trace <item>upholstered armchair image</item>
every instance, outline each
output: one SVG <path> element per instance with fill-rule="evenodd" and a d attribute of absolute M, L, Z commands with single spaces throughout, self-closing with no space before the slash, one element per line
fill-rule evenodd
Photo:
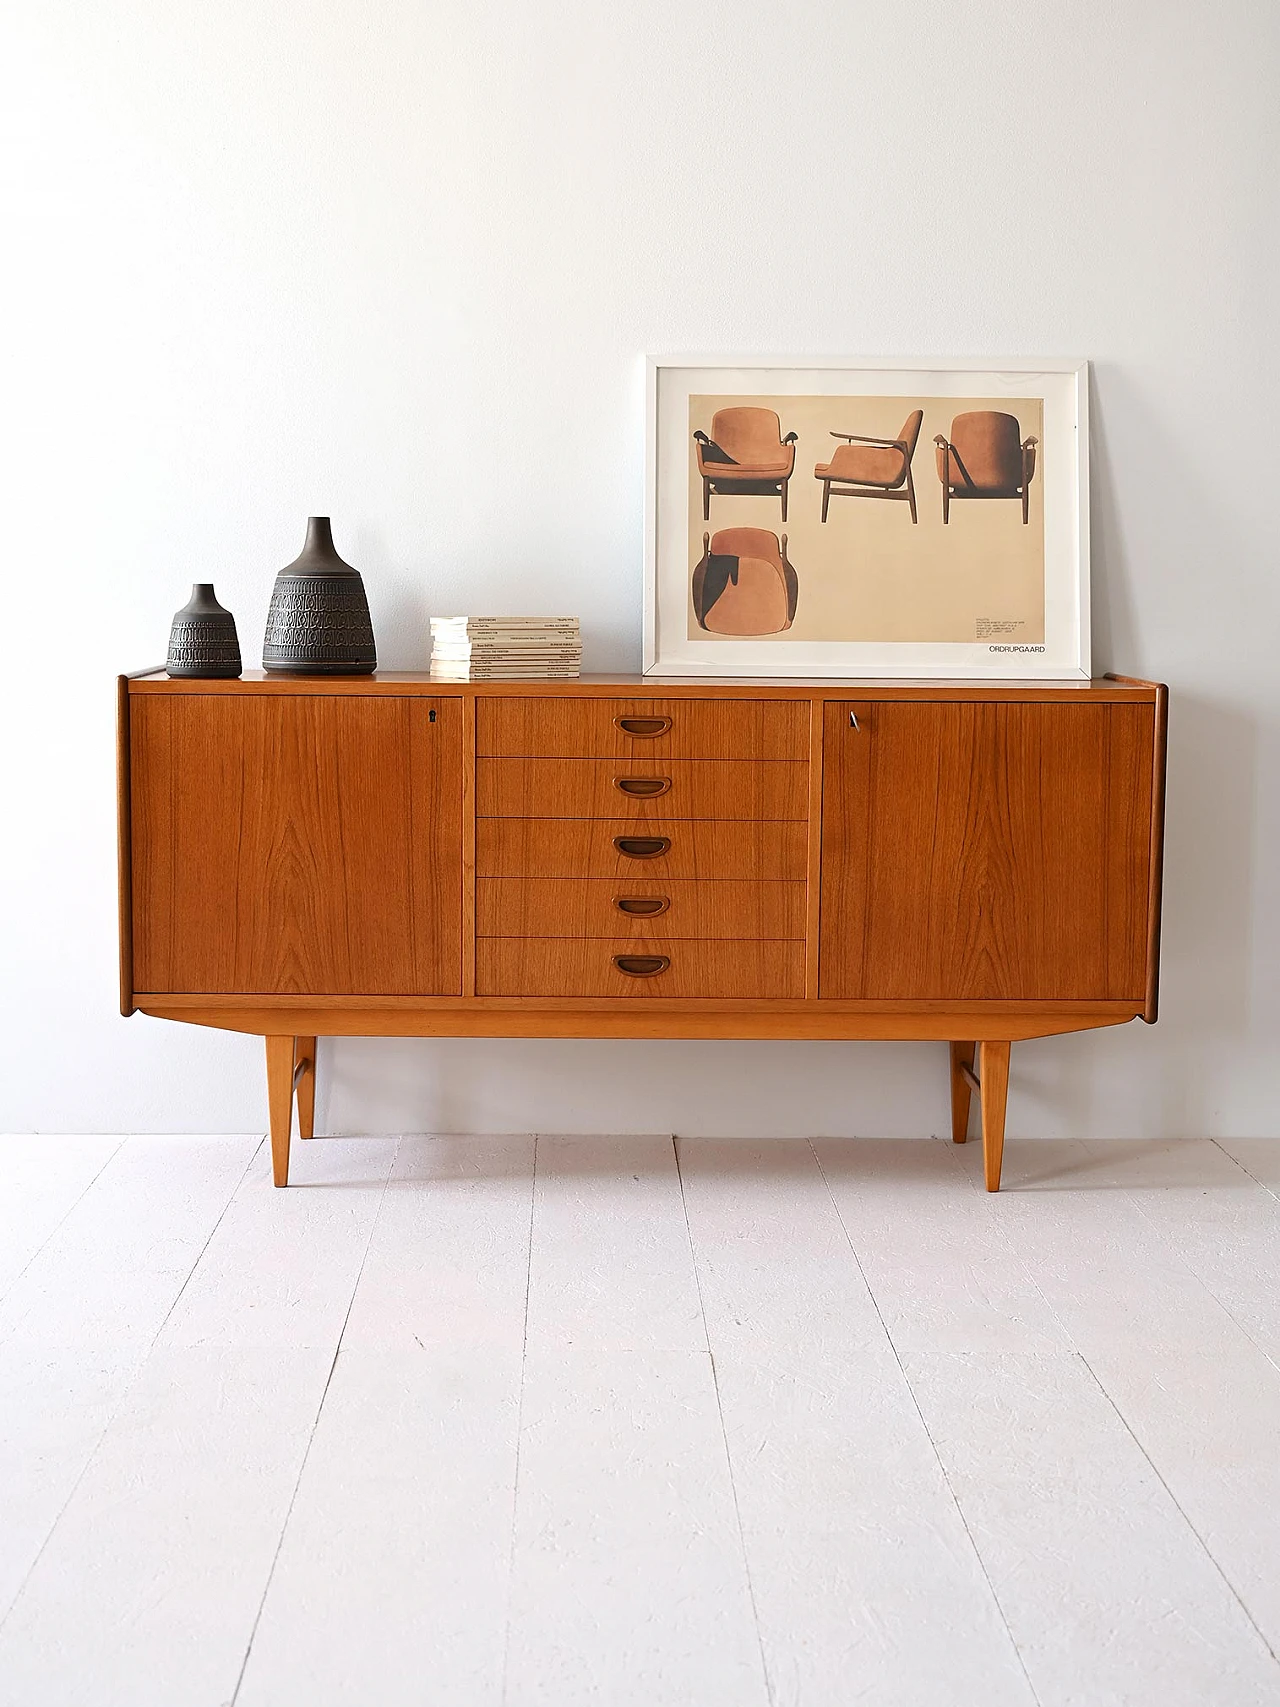
<path fill-rule="evenodd" d="M 742 527 L 704 534 L 704 553 L 693 573 L 692 591 L 695 614 L 700 627 L 711 633 L 740 636 L 759 636 L 786 631 L 794 620 L 798 597 L 798 577 L 786 557 L 787 538 L 765 530 Z"/>
<path fill-rule="evenodd" d="M 822 482 L 822 523 L 827 521 L 830 496 L 849 496 L 907 501 L 913 525 L 918 521 L 912 473 L 912 462 L 924 413 L 918 409 L 909 414 L 896 440 L 833 432 L 829 436 L 844 441 L 834 452 L 829 462 L 815 465 L 815 477 Z"/>
<path fill-rule="evenodd" d="M 937 467 L 942 489 L 942 522 L 948 523 L 951 502 L 958 499 L 1021 499 L 1023 524 L 1029 520 L 1029 489 L 1035 472 L 1037 439 L 1033 436 L 1020 441 L 1020 426 L 1015 416 L 995 411 L 974 411 L 960 414 L 953 419 L 950 438 L 935 435 Z"/>
<path fill-rule="evenodd" d="M 792 432 L 782 439 L 779 416 L 770 409 L 753 406 L 737 406 L 719 410 L 713 415 L 710 439 L 702 430 L 695 431 L 698 469 L 703 481 L 704 522 L 710 518 L 710 496 L 744 495 L 781 496 L 781 521 L 787 521 L 788 483 L 794 469 L 796 434 Z"/>

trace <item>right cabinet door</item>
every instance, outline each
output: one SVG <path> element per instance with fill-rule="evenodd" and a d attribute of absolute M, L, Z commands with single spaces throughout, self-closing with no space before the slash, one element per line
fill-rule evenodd
<path fill-rule="evenodd" d="M 827 702 L 824 714 L 820 995 L 837 1000 L 1141 1000 L 1145 991 L 1150 870 L 1154 710 L 1150 705 L 1054 702 Z"/>

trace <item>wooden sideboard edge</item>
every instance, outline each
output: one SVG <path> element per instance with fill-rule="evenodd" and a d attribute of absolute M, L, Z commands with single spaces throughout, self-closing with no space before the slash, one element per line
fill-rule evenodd
<path fill-rule="evenodd" d="M 1168 705 L 1169 690 L 1165 683 L 1108 672 L 1103 679 L 1122 685 L 1143 688 L 1152 691 L 1155 708 L 1151 830 L 1149 864 L 1146 997 L 1142 1017 L 1148 1025 L 1158 1021 L 1166 784 Z"/>
<path fill-rule="evenodd" d="M 1102 678 L 1098 679 L 1124 686 L 1147 690 L 1154 694 L 1163 691 L 1167 692 L 1167 687 L 1163 684 L 1151 679 L 1130 676 L 1116 672 L 1105 672 Z"/>
<path fill-rule="evenodd" d="M 172 679 L 155 671 L 141 671 L 129 676 L 130 692 L 187 695 L 266 694 L 271 695 L 371 695 L 470 699 L 486 697 L 653 698 L 742 698 L 786 701 L 812 699 L 841 701 L 847 699 L 943 702 L 984 698 L 1007 702 L 1050 702 L 1084 697 L 1099 703 L 1128 703 L 1154 697 L 1155 684 L 1119 677 L 1034 682 L 1029 681 L 844 679 L 660 678 L 625 675 L 587 676 L 565 680 L 503 680 L 467 683 L 434 681 L 426 672 L 390 672 L 358 677 L 269 677 L 254 671 L 229 680 Z"/>
<path fill-rule="evenodd" d="M 477 809 L 476 706 L 474 698 L 464 698 L 461 705 L 462 723 L 461 882 L 462 888 L 460 922 L 461 935 L 462 991 L 464 997 L 475 998 L 477 926 Z"/>
<path fill-rule="evenodd" d="M 1150 867 L 1148 906 L 1148 946 L 1146 999 L 1143 1016 L 1146 1024 L 1155 1024 L 1158 1018 L 1163 876 L 1167 751 L 1168 688 L 1160 683 L 1156 689 Z"/>
<path fill-rule="evenodd" d="M 339 1012 L 380 1011 L 481 1013 L 486 1011 L 561 1010 L 631 1013 L 642 1003 L 645 1010 L 693 1014 L 711 1007 L 763 1014 L 804 1014 L 947 1015 L 962 1023 L 987 1014 L 1008 1017 L 1082 1011 L 1140 1016 L 1144 997 L 957 1001 L 940 998 L 886 999 L 757 997 L 503 996 L 418 995 L 244 992 L 135 992 L 137 1006 L 270 1009 Z"/>
<path fill-rule="evenodd" d="M 561 1007 L 529 998 L 518 1007 L 415 1009 L 369 1009 L 184 1006 L 141 1003 L 139 1010 L 151 1017 L 264 1036 L 450 1037 L 806 1041 L 1019 1041 L 1128 1023 L 1142 1015 L 1137 1004 L 1074 1004 L 1038 1014 L 886 1013 L 775 1012 L 733 1009 L 720 1002 L 702 1002 L 696 1011 L 676 1011 L 643 1001 L 625 1011 L 593 1009 L 585 1003 Z"/>
<path fill-rule="evenodd" d="M 130 1017 L 136 1010 L 133 987 L 132 869 L 130 767 L 130 678 L 121 674 L 117 679 L 117 830 L 119 1000 L 121 1016 Z"/>

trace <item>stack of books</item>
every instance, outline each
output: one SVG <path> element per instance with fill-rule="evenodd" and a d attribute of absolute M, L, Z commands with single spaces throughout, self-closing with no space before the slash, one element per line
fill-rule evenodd
<path fill-rule="evenodd" d="M 430 673 L 433 679 L 461 681 L 512 678 L 572 679 L 580 675 L 581 657 L 580 627 L 578 618 L 496 617 L 431 618 L 432 642 Z"/>

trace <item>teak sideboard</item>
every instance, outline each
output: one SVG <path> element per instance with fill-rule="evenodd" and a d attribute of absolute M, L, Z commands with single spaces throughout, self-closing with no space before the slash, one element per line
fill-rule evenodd
<path fill-rule="evenodd" d="M 313 1133 L 317 1035 L 932 1040 L 949 1042 L 952 1137 L 966 1140 L 971 1091 L 979 1094 L 987 1187 L 999 1189 L 1011 1042 L 1157 1017 L 1166 689 L 1127 678 L 1050 685 L 657 680 L 641 677 L 446 685 L 421 674 L 188 681 L 151 672 L 120 679 L 121 1010 L 265 1036 L 274 1182 L 286 1184 L 294 1101 L 303 1138 Z"/>

